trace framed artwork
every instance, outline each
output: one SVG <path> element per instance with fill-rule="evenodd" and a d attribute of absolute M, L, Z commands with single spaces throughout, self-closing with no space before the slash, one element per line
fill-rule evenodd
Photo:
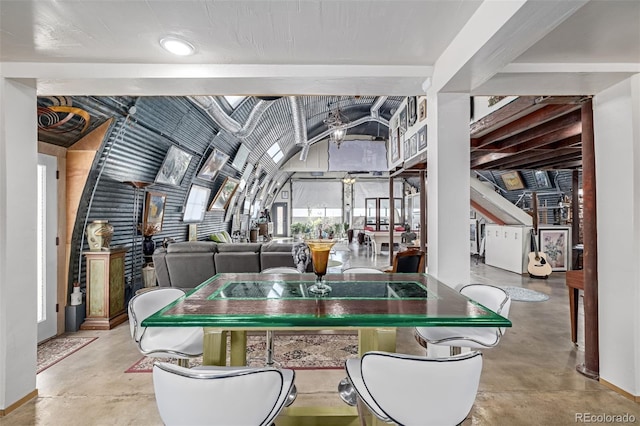
<path fill-rule="evenodd" d="M 197 175 L 197 178 L 208 180 L 212 181 L 218 173 L 226 163 L 229 158 L 229 156 L 221 151 L 214 149 L 207 159 L 203 166 Z"/>
<path fill-rule="evenodd" d="M 415 124 L 417 120 L 417 99 L 414 95 L 413 97 L 408 97 L 408 126 L 411 126 Z"/>
<path fill-rule="evenodd" d="M 400 111 L 399 116 L 399 132 L 400 136 L 404 135 L 407 129 L 407 110 L 406 106 Z"/>
<path fill-rule="evenodd" d="M 209 210 L 219 209 L 223 209 L 223 210 L 227 208 L 239 184 L 238 180 L 227 177 L 218 191 L 210 205 Z"/>
<path fill-rule="evenodd" d="M 400 155 L 399 132 L 399 128 L 392 128 L 390 134 L 390 145 L 391 161 L 394 162 L 400 159 Z"/>
<path fill-rule="evenodd" d="M 537 187 L 537 188 L 542 189 L 546 189 L 551 188 L 551 184 L 547 171 L 537 170 L 535 172 L 534 170 L 534 175 Z"/>
<path fill-rule="evenodd" d="M 479 240 L 478 235 L 478 221 L 474 218 L 475 219 L 470 219 L 470 253 L 473 254 L 478 254 L 478 248 L 479 250 L 478 243 Z"/>
<path fill-rule="evenodd" d="M 282 191 L 281 194 L 281 198 L 283 199 L 287 199 L 289 198 L 289 194 L 288 191 Z"/>
<path fill-rule="evenodd" d="M 420 101 L 418 109 L 418 121 L 422 121 L 427 118 L 427 103 L 426 98 L 425 98 Z"/>
<path fill-rule="evenodd" d="M 189 224 L 188 227 L 188 241 L 197 241 L 197 224 Z"/>
<path fill-rule="evenodd" d="M 183 214 L 183 222 L 201 222 L 204 218 L 205 213 L 211 189 L 197 185 L 192 185 L 189 191 Z"/>
<path fill-rule="evenodd" d="M 524 185 L 519 172 L 517 170 L 512 172 L 508 172 L 501 175 L 501 177 L 507 190 L 515 190 L 524 189 Z"/>
<path fill-rule="evenodd" d="M 147 235 L 152 235 L 161 231 L 165 209 L 166 199 L 166 194 L 148 191 L 146 195 L 143 216 L 143 234 Z"/>
<path fill-rule="evenodd" d="M 404 148 L 404 156 L 403 154 L 404 160 L 407 160 L 410 156 L 410 141 L 407 137 L 406 139 L 405 137 L 403 146 Z"/>
<path fill-rule="evenodd" d="M 182 180 L 187 170 L 193 156 L 193 155 L 186 152 L 173 145 L 169 149 L 158 174 L 155 180 L 156 183 L 180 186 Z"/>
<path fill-rule="evenodd" d="M 569 263 L 571 260 L 571 245 L 569 228 L 538 228 L 539 242 L 539 249 L 546 254 L 548 263 L 549 263 L 553 271 L 567 271 L 569 268 Z"/>
<path fill-rule="evenodd" d="M 410 155 L 413 156 L 417 154 L 418 146 L 418 139 L 417 134 L 412 135 L 409 140 L 410 142 Z"/>
<path fill-rule="evenodd" d="M 418 151 L 420 151 L 426 148 L 427 146 L 427 125 L 425 124 L 418 132 Z"/>

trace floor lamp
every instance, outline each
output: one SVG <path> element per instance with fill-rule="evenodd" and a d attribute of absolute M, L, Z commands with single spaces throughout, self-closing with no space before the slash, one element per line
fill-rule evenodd
<path fill-rule="evenodd" d="M 132 243 L 131 266 L 130 270 L 131 282 L 131 287 L 134 288 L 134 270 L 139 254 L 138 244 L 137 243 L 138 223 L 140 208 L 140 202 L 139 198 L 141 190 L 152 184 L 148 182 L 134 181 L 126 181 L 124 182 L 132 186 L 134 191 L 134 196 L 132 218 Z"/>

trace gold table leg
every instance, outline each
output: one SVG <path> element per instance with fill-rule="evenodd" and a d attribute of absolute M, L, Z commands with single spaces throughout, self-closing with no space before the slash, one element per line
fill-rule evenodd
<path fill-rule="evenodd" d="M 226 366 L 227 335 L 228 331 L 214 328 L 206 327 L 204 328 L 203 347 L 203 365 L 209 365 Z"/>
<path fill-rule="evenodd" d="M 246 331 L 242 330 L 238 331 L 231 331 L 230 348 L 230 366 L 242 366 L 246 365 L 246 356 L 247 342 Z"/>

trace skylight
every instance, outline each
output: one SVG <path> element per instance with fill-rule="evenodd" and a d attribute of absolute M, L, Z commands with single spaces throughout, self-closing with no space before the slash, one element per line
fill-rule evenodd
<path fill-rule="evenodd" d="M 224 97 L 230 105 L 231 107 L 235 109 L 246 97 L 244 96 L 224 96 Z"/>
<path fill-rule="evenodd" d="M 284 156 L 279 145 L 276 142 L 267 152 L 274 162 L 277 163 L 281 160 Z"/>

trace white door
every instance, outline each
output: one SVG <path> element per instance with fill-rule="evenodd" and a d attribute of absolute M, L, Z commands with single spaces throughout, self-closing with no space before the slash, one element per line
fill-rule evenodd
<path fill-rule="evenodd" d="M 56 335 L 57 329 L 56 303 L 57 297 L 57 250 L 56 246 L 57 228 L 57 182 L 56 178 L 57 162 L 56 157 L 40 154 L 37 171 L 38 175 L 37 232 L 38 237 L 37 252 L 37 300 L 38 343 Z"/>

